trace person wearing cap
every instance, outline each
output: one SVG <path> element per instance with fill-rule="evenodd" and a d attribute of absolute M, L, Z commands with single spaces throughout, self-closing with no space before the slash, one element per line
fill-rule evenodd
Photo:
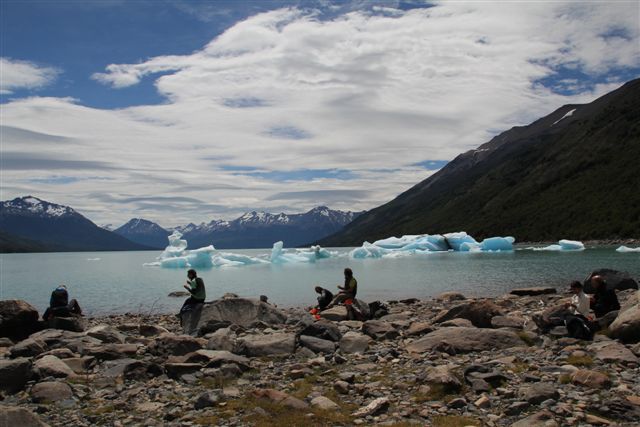
<path fill-rule="evenodd" d="M 82 311 L 76 299 L 69 300 L 67 288 L 65 284 L 61 284 L 51 292 L 50 304 L 43 315 L 43 320 L 49 320 L 54 317 L 61 317 L 80 316 L 82 315 Z"/>

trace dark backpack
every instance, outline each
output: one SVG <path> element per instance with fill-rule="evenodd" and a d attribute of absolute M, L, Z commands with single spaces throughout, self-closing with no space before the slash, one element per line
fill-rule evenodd
<path fill-rule="evenodd" d="M 588 320 L 581 316 L 568 316 L 565 320 L 565 324 L 570 337 L 583 340 L 592 340 L 594 333 L 593 327 Z"/>
<path fill-rule="evenodd" d="M 68 304 L 68 293 L 66 289 L 62 288 L 56 288 L 51 295 L 50 303 L 50 307 L 54 308 L 59 307 L 66 307 Z"/>

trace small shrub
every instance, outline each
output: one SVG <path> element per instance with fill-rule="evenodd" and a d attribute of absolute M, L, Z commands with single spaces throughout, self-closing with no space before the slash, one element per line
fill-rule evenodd
<path fill-rule="evenodd" d="M 571 356 L 567 357 L 566 362 L 571 365 L 588 367 L 592 366 L 594 362 L 591 356 L 585 355 L 587 356 Z"/>
<path fill-rule="evenodd" d="M 476 426 L 480 426 L 481 422 L 472 418 L 468 417 L 453 415 L 445 415 L 441 416 L 436 416 L 432 418 L 432 427 L 457 427 Z"/>

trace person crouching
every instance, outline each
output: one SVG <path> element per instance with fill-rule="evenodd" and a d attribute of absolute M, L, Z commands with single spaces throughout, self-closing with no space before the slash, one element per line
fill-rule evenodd
<path fill-rule="evenodd" d="M 188 280 L 186 282 L 183 286 L 190 293 L 190 297 L 185 301 L 178 316 L 182 319 L 182 313 L 193 310 L 196 305 L 204 303 L 206 296 L 204 281 L 198 276 L 196 270 L 190 269 L 187 273 Z"/>

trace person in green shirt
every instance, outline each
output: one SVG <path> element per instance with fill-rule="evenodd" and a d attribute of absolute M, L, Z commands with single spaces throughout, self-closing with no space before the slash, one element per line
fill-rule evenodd
<path fill-rule="evenodd" d="M 194 269 L 190 269 L 187 273 L 188 279 L 184 285 L 184 288 L 190 293 L 190 297 L 185 301 L 180 311 L 179 316 L 184 312 L 189 311 L 193 309 L 195 305 L 199 304 L 204 303 L 206 296 L 205 286 L 201 277 L 197 277 L 197 273 Z"/>
<path fill-rule="evenodd" d="M 349 299 L 354 300 L 356 296 L 357 292 L 357 280 L 353 276 L 353 271 L 349 268 L 344 268 L 344 278 L 345 276 L 344 286 L 337 285 L 337 287 L 340 291 L 326 308 L 328 309 L 336 305 L 344 302 Z"/>

